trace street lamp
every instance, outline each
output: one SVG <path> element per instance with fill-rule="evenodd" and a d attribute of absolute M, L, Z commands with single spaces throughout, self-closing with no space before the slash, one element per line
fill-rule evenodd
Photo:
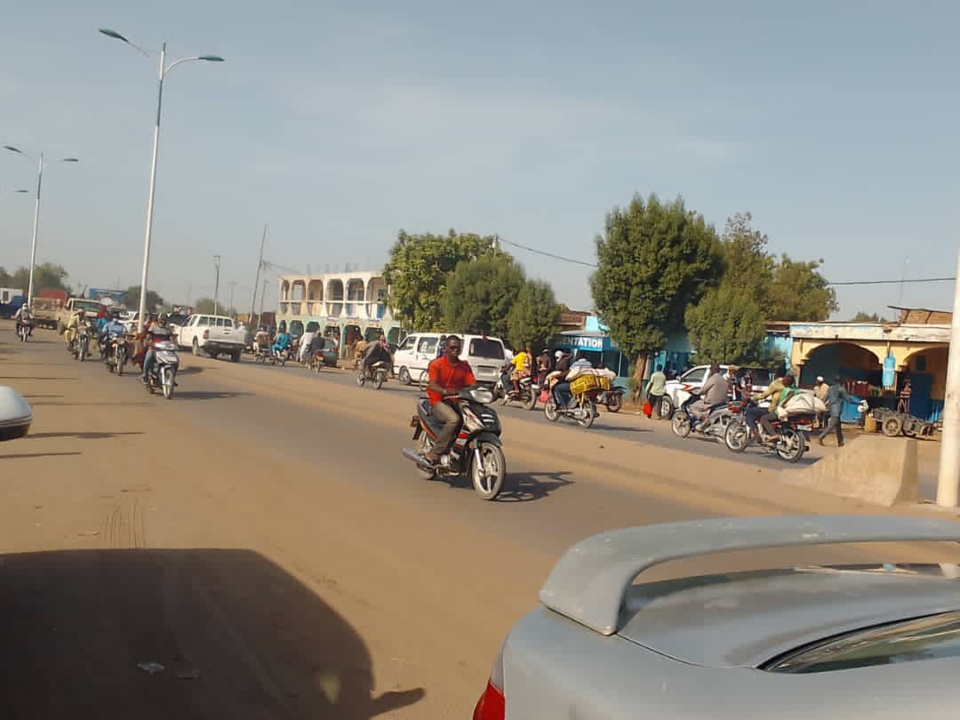
<path fill-rule="evenodd" d="M 163 83 L 166 75 L 179 64 L 192 61 L 223 62 L 224 58 L 214 55 L 205 55 L 178 59 L 166 66 L 166 42 L 161 47 L 159 58 L 157 111 L 153 147 L 147 213 L 142 277 L 140 294 L 138 328 L 139 332 L 143 332 L 146 309 L 147 286 L 149 259 L 152 231 L 156 175 L 161 118 Z M 108 29 L 100 29 L 99 32 L 110 38 L 119 40 L 129 45 L 148 57 L 149 53 L 116 31 Z"/>
<path fill-rule="evenodd" d="M 26 302 L 28 306 L 32 305 L 36 251 L 37 242 L 43 170 L 45 166 L 43 153 L 39 153 L 39 158 L 35 158 L 14 146 L 4 144 L 3 148 L 32 160 L 38 164 L 38 173 L 32 238 L 28 288 Z M 80 161 L 76 158 L 72 157 L 60 158 L 56 163 L 75 163 Z M 25 190 L 18 190 L 14 192 L 28 192 Z"/>

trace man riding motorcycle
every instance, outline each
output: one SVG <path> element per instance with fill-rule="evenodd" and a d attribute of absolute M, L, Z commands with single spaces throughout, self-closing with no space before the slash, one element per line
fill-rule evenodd
<path fill-rule="evenodd" d="M 728 386 L 727 381 L 724 377 L 718 364 L 714 363 L 710 367 L 708 378 L 703 385 L 695 394 L 699 395 L 700 399 L 691 409 L 693 413 L 701 423 L 705 421 L 713 409 L 728 402 Z"/>
<path fill-rule="evenodd" d="M 278 356 L 287 351 L 291 344 L 291 337 L 287 331 L 285 325 L 281 324 L 281 330 L 277 335 L 271 348 L 272 353 L 276 356 Z"/>
<path fill-rule="evenodd" d="M 99 330 L 99 342 L 101 350 L 101 356 L 105 363 L 109 353 L 109 344 L 112 337 L 123 337 L 126 333 L 126 328 L 120 321 L 116 311 L 111 311 L 105 316 L 104 321 Z"/>
<path fill-rule="evenodd" d="M 373 344 L 367 349 L 363 358 L 363 367 L 365 371 L 378 362 L 387 362 L 392 366 L 393 359 L 385 336 L 381 332 L 377 343 Z"/>
<path fill-rule="evenodd" d="M 141 381 L 144 385 L 149 384 L 149 375 L 156 360 L 155 342 L 171 339 L 171 331 L 167 326 L 165 317 L 158 320 L 151 318 L 151 322 L 145 328 L 144 348 L 145 352 L 141 377 Z"/>
<path fill-rule="evenodd" d="M 32 336 L 32 312 L 26 303 L 19 307 L 14 316 L 18 333 L 21 327 L 26 326 L 28 329 L 27 337 Z"/>
<path fill-rule="evenodd" d="M 87 324 L 86 316 L 86 312 L 81 308 L 72 313 L 68 321 L 64 335 L 68 350 L 76 338 L 79 330 L 82 326 Z"/>
<path fill-rule="evenodd" d="M 449 397 L 456 397 L 460 390 L 475 385 L 476 380 L 469 364 L 459 358 L 462 346 L 459 336 L 452 335 L 447 337 L 444 355 L 430 363 L 428 370 L 429 380 L 427 391 L 430 403 L 432 416 L 443 425 L 438 435 L 437 441 L 425 456 L 426 460 L 432 463 L 438 462 L 440 457 L 448 451 L 454 440 L 461 421 L 460 413 L 456 406 L 445 401 Z"/>

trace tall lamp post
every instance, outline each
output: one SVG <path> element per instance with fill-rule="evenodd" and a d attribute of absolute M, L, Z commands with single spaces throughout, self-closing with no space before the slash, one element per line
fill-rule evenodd
<path fill-rule="evenodd" d="M 26 305 L 32 305 L 37 240 L 40 210 L 40 205 L 43 173 L 45 166 L 43 152 L 39 153 L 39 157 L 35 158 L 15 146 L 3 145 L 4 149 L 23 156 L 37 163 L 38 170 L 32 238 L 28 288 L 26 300 Z M 68 157 L 55 162 L 60 163 L 74 163 L 79 162 L 77 158 Z"/>
<path fill-rule="evenodd" d="M 143 332 L 146 309 L 147 285 L 150 249 L 152 233 L 155 188 L 160 131 L 163 85 L 166 75 L 179 64 L 192 61 L 223 62 L 224 58 L 214 55 L 205 55 L 178 59 L 166 66 L 166 42 L 161 47 L 159 59 L 157 108 L 151 167 L 151 176 L 149 189 L 141 286 L 138 327 L 139 332 Z M 108 37 L 122 41 L 148 57 L 149 53 L 116 31 L 108 29 L 100 29 L 99 32 Z"/>

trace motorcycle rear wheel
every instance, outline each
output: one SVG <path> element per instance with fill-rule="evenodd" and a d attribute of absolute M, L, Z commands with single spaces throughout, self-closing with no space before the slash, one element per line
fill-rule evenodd
<path fill-rule="evenodd" d="M 587 429 L 591 427 L 597 415 L 597 410 L 596 403 L 592 400 L 588 400 L 582 404 L 579 410 L 581 412 L 585 412 L 586 416 L 577 417 L 576 420 L 579 426 L 585 429 Z"/>
<path fill-rule="evenodd" d="M 528 398 L 522 401 L 522 406 L 524 410 L 530 411 L 535 409 L 537 402 L 537 397 L 535 392 L 531 388 Z"/>
<path fill-rule="evenodd" d="M 423 431 L 420 437 L 418 452 L 422 455 L 426 455 L 432 448 L 433 444 L 429 438 L 425 431 Z M 436 476 L 436 471 L 427 469 L 418 464 L 415 466 L 418 476 L 425 480 L 433 480 Z"/>
<path fill-rule="evenodd" d="M 623 403 L 622 395 L 619 393 L 608 394 L 607 409 L 612 413 L 617 413 L 622 409 Z"/>
<path fill-rule="evenodd" d="M 782 428 L 776 444 L 776 454 L 783 460 L 789 463 L 795 463 L 800 460 L 804 453 L 806 448 L 806 443 L 801 433 L 791 427 Z"/>

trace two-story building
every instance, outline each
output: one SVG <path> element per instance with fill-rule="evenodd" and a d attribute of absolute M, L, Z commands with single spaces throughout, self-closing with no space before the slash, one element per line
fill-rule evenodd
<path fill-rule="evenodd" d="M 276 325 L 284 323 L 294 334 L 318 330 L 324 335 L 335 339 L 340 344 L 341 358 L 351 358 L 354 343 L 362 337 L 369 341 L 375 340 L 380 331 L 385 332 L 388 342 L 397 343 L 400 339 L 400 327 L 387 304 L 387 285 L 380 273 L 375 271 L 349 271 L 345 272 L 304 275 L 287 275 L 279 277 L 279 298 Z"/>

